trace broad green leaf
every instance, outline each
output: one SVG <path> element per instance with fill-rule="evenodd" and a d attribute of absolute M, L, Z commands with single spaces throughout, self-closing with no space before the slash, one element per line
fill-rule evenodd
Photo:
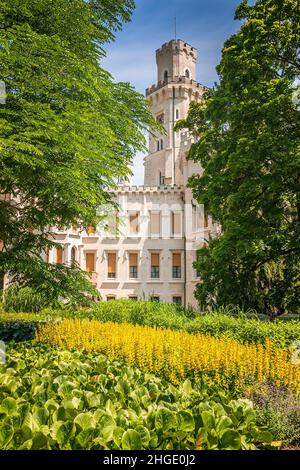
<path fill-rule="evenodd" d="M 34 450 L 48 449 L 48 440 L 46 436 L 43 433 L 39 432 L 33 435 L 31 449 Z"/>
<path fill-rule="evenodd" d="M 114 430 L 117 426 L 115 421 L 113 417 L 108 414 L 103 414 L 99 421 L 99 427 L 101 431 L 101 433 L 106 442 L 108 442 L 113 439 L 113 436 Z"/>
<path fill-rule="evenodd" d="M 122 437 L 122 449 L 127 450 L 138 450 L 142 449 L 142 442 L 140 436 L 137 431 L 136 431 L 132 429 L 127 429 L 129 430 L 125 431 Z"/>
<path fill-rule="evenodd" d="M 115 427 L 113 433 L 113 440 L 118 447 L 121 447 L 123 434 L 124 434 L 124 429 L 120 427 Z"/>
<path fill-rule="evenodd" d="M 221 435 L 220 439 L 221 449 L 230 449 L 237 450 L 241 448 L 241 440 L 240 436 L 238 432 L 234 430 L 227 430 Z"/>
<path fill-rule="evenodd" d="M 33 414 L 33 419 L 35 420 L 39 427 L 42 425 L 47 424 L 48 419 L 49 417 L 49 413 L 46 408 L 39 408 L 35 410 Z"/>
<path fill-rule="evenodd" d="M 148 429 L 146 427 L 142 426 L 137 426 L 135 430 L 139 435 L 140 436 L 143 448 L 147 448 L 148 444 L 149 446 L 150 437 L 150 433 Z"/>
<path fill-rule="evenodd" d="M 95 426 L 94 418 L 93 417 L 92 413 L 88 412 L 84 413 L 81 413 L 75 417 L 74 422 L 76 424 L 83 430 L 90 428 L 94 428 Z"/>
<path fill-rule="evenodd" d="M 166 408 L 160 408 L 157 412 L 155 416 L 155 427 L 157 430 L 162 429 L 164 433 L 171 429 L 176 429 L 177 425 L 177 421 L 175 412 L 173 412 Z"/>
<path fill-rule="evenodd" d="M 217 420 L 216 428 L 217 432 L 222 434 L 226 428 L 227 429 L 232 428 L 233 424 L 232 420 L 227 416 L 223 415 L 219 420 Z"/>
<path fill-rule="evenodd" d="M 93 440 L 97 432 L 95 429 L 90 428 L 82 430 L 79 434 L 76 435 L 76 442 L 80 448 L 84 450 L 88 449 L 92 446 Z"/>
<path fill-rule="evenodd" d="M 178 430 L 184 431 L 186 432 L 190 432 L 194 431 L 195 427 L 195 422 L 193 416 L 190 412 L 185 411 L 181 411 L 177 414 L 178 426 Z"/>
<path fill-rule="evenodd" d="M 184 382 L 182 387 L 184 392 L 188 394 L 192 393 L 193 390 L 190 380 L 188 380 L 188 379 Z"/>
<path fill-rule="evenodd" d="M 201 415 L 204 427 L 209 431 L 215 428 L 215 419 L 213 413 L 210 411 L 205 411 L 202 411 Z"/>
<path fill-rule="evenodd" d="M 7 415 L 8 417 L 17 413 L 17 409 L 18 407 L 17 402 L 14 398 L 10 397 L 7 397 L 1 402 L 0 407 L 0 414 L 2 413 Z"/>
<path fill-rule="evenodd" d="M 270 432 L 266 431 L 259 431 L 256 435 L 256 439 L 260 442 L 269 444 L 272 443 L 273 439 L 273 435 Z"/>
<path fill-rule="evenodd" d="M 0 426 L 0 447 L 1 449 L 5 449 L 12 439 L 14 434 L 14 429 L 12 421 L 9 419 L 5 419 L 1 421 Z"/>
<path fill-rule="evenodd" d="M 68 446 L 74 437 L 75 433 L 75 427 L 73 423 L 74 422 L 68 421 L 60 425 L 56 433 L 56 439 L 61 448 L 62 447 Z"/>

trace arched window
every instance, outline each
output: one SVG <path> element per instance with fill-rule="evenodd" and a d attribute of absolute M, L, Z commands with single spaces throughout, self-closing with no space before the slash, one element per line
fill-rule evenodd
<path fill-rule="evenodd" d="M 159 171 L 159 186 L 164 185 L 165 183 L 165 177 L 163 176 L 161 171 Z"/>
<path fill-rule="evenodd" d="M 165 82 L 168 81 L 168 72 L 169 71 L 165 70 L 164 75 L 164 80 Z"/>
<path fill-rule="evenodd" d="M 74 266 L 76 261 L 76 248 L 74 247 L 72 247 L 71 252 L 71 265 Z"/>
<path fill-rule="evenodd" d="M 163 147 L 163 139 L 161 139 L 160 144 L 160 148 L 162 151 Z"/>
<path fill-rule="evenodd" d="M 190 73 L 188 69 L 186 69 L 185 72 L 185 77 L 189 79 L 190 77 Z"/>
<path fill-rule="evenodd" d="M 176 109 L 176 119 L 179 119 L 179 111 L 180 110 Z"/>

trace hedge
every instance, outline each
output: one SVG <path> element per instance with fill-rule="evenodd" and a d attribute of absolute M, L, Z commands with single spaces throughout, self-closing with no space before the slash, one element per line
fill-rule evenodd
<path fill-rule="evenodd" d="M 70 318 L 86 318 L 104 322 L 125 323 L 177 330 L 182 330 L 191 333 L 200 333 L 218 337 L 224 337 L 246 343 L 259 343 L 264 344 L 268 338 L 278 347 L 289 347 L 293 341 L 300 339 L 300 320 L 294 320 L 285 321 L 279 320 L 272 322 L 253 318 L 249 318 L 245 315 L 235 316 L 230 316 L 222 310 L 202 315 L 187 311 L 172 304 L 144 301 L 136 301 L 124 299 L 98 303 L 94 308 L 78 309 L 67 308 L 58 310 L 46 309 L 37 314 L 10 314 L 4 313 L 0 315 L 0 323 L 5 322 L 18 321 L 20 328 L 27 331 L 29 326 L 22 327 L 23 322 L 43 320 Z M 6 332 L 11 327 L 5 327 Z"/>

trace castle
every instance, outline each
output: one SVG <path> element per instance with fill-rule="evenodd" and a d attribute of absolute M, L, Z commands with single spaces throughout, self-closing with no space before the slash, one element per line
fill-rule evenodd
<path fill-rule="evenodd" d="M 196 285 L 200 280 L 193 266 L 199 248 L 213 237 L 217 229 L 201 207 L 197 206 L 187 185 L 188 178 L 194 173 L 201 173 L 201 166 L 185 158 L 194 139 L 187 131 L 174 131 L 175 122 L 187 116 L 189 105 L 192 100 L 198 101 L 202 99 L 205 88 L 196 81 L 197 50 L 182 40 L 171 40 L 156 51 L 157 73 L 157 83 L 146 90 L 146 96 L 154 116 L 164 127 L 166 132 L 160 135 L 149 136 L 149 152 L 144 161 L 144 186 L 134 186 L 120 181 L 118 189 L 113 191 L 112 197 L 118 204 L 117 212 L 113 207 L 102 209 L 109 215 L 105 222 L 96 228 L 91 227 L 85 232 L 78 233 L 76 229 L 53 228 L 54 239 L 61 244 L 62 248 L 53 248 L 47 256 L 48 261 L 54 263 L 70 263 L 77 261 L 81 268 L 91 273 L 91 280 L 100 293 L 103 300 L 110 300 L 116 298 L 150 299 L 197 307 L 194 292 Z"/>

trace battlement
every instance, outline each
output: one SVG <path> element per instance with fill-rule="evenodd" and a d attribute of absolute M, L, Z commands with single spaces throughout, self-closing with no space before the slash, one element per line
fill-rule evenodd
<path fill-rule="evenodd" d="M 163 44 L 160 48 L 156 50 L 157 76 L 157 83 L 172 78 L 182 76 L 195 81 L 196 77 L 197 49 L 180 39 L 176 40 L 172 40 L 167 43 Z"/>
<path fill-rule="evenodd" d="M 127 185 L 125 186 L 120 186 L 116 189 L 107 188 L 107 191 L 116 195 L 119 194 L 129 194 L 129 193 L 133 194 L 137 193 L 141 194 L 154 193 L 170 193 L 181 194 L 182 192 L 182 187 L 177 185 L 171 185 L 149 186 L 141 186 L 143 185 L 137 186 L 133 185 L 131 186 Z"/>
<path fill-rule="evenodd" d="M 161 47 L 156 50 L 156 55 L 164 54 L 170 51 L 186 51 L 186 53 L 190 54 L 191 56 L 191 53 L 196 60 L 197 56 L 197 49 L 184 41 L 180 39 L 176 40 L 172 40 L 163 44 Z"/>
<path fill-rule="evenodd" d="M 202 89 L 206 89 L 206 87 L 194 80 L 188 78 L 184 76 L 176 76 L 174 77 L 168 77 L 168 79 L 164 80 L 159 80 L 158 84 L 154 84 L 147 88 L 146 91 L 146 96 L 148 96 L 169 84 L 177 84 L 181 85 L 183 84 L 192 85 L 196 88 Z"/>

